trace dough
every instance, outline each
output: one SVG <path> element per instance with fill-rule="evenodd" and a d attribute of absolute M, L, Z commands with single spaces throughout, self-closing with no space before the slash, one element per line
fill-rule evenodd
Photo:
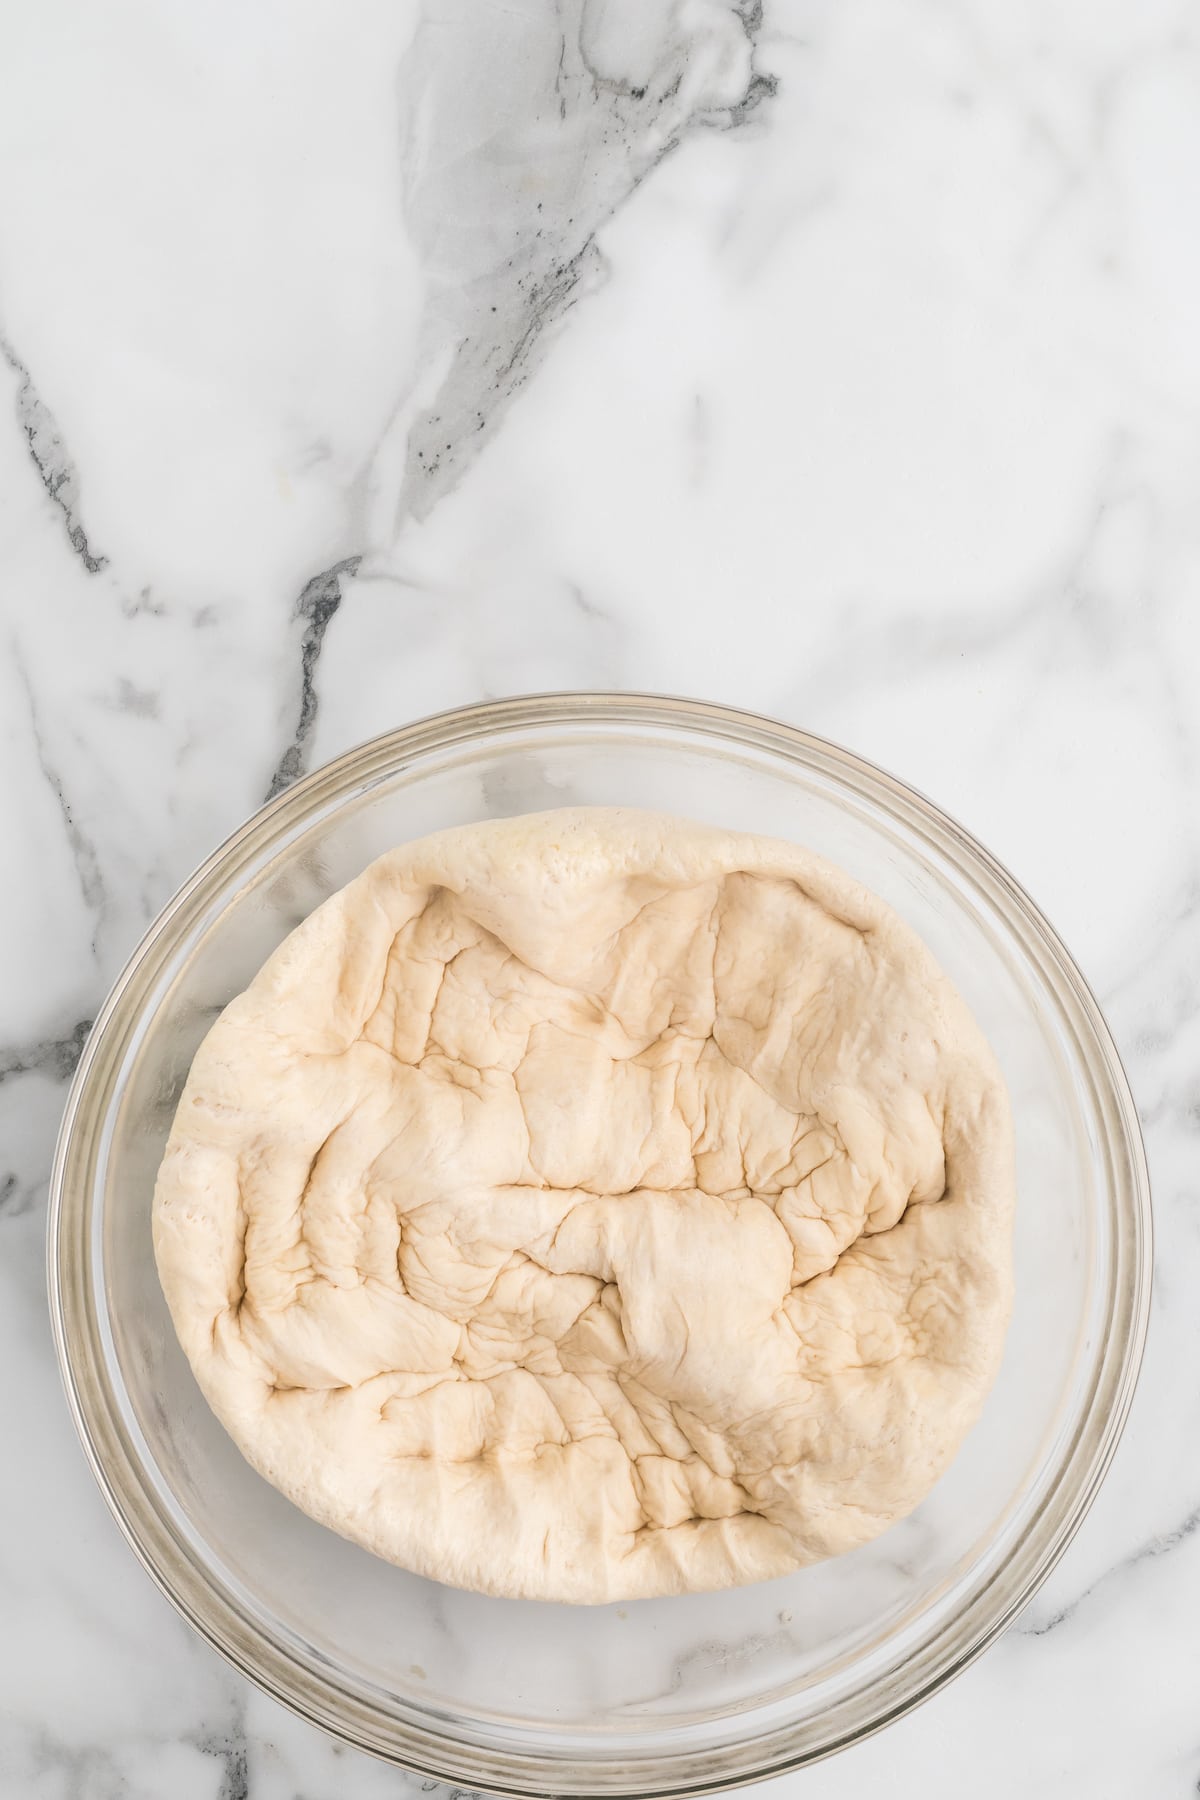
<path fill-rule="evenodd" d="M 161 1279 L 179 1337 L 207 1399 L 251 1465 L 314 1518 L 408 1570 L 490 1594 L 596 1603 L 754 1582 L 865 1543 L 915 1506 L 953 1458 L 997 1370 L 1010 1303 L 1013 1177 L 1007 1100 L 995 1062 L 964 1005 L 911 930 L 849 877 L 801 848 L 634 811 L 583 808 L 457 828 L 388 853 L 296 928 L 216 1024 L 195 1058 L 156 1184 L 153 1233 Z"/>

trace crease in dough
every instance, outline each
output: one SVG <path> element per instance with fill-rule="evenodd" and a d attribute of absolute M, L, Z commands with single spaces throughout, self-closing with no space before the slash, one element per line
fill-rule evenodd
<path fill-rule="evenodd" d="M 493 1594 L 590 1603 L 710 1589 L 772 1577 L 866 1542 L 915 1507 L 953 1459 L 997 1371 L 1011 1302 L 1012 1146 L 1005 1087 L 979 1028 L 920 940 L 878 899 L 805 849 L 632 810 L 576 809 L 460 827 L 388 853 L 304 920 L 215 1024 L 195 1057 L 158 1176 L 152 1220 L 160 1278 L 181 1343 L 210 1404 L 250 1463 L 307 1513 L 383 1557 L 431 1578 Z"/>

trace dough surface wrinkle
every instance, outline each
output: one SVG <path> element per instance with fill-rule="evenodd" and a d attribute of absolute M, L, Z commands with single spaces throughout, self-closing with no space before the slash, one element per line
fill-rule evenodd
<path fill-rule="evenodd" d="M 457 828 L 393 850 L 310 915 L 223 1013 L 196 1055 L 159 1173 L 152 1216 L 159 1273 L 179 1338 L 208 1401 L 251 1464 L 320 1522 L 418 1574 L 490 1593 L 588 1603 L 709 1589 L 776 1576 L 867 1541 L 915 1507 L 952 1460 L 996 1375 L 1011 1302 L 1012 1145 L 1004 1083 L 977 1025 L 924 946 L 887 906 L 801 847 L 628 809 L 573 809 Z"/>

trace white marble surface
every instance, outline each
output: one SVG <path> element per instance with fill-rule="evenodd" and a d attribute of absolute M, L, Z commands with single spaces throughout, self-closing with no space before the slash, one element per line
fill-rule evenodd
<path fill-rule="evenodd" d="M 8 7 L 0 36 L 0 734 L 0 1359 L 0 1795 L 5 1800 L 373 1800 L 419 1787 L 305 1728 L 235 1676 L 174 1617 L 121 1542 L 78 1452 L 52 1363 L 41 1274 L 47 1172 L 66 1080 L 98 1001 L 147 922 L 194 863 L 274 787 L 367 734 L 456 701 L 560 685 L 659 688 L 745 704 L 843 740 L 931 793 L 1006 859 L 1064 933 L 1109 1010 L 1142 1109 L 1157 1197 L 1157 1292 L 1144 1380 L 1118 1461 L 1076 1544 L 1021 1621 L 965 1678 L 877 1740 L 774 1787 L 821 1800 L 860 1795 L 1181 1799 L 1200 1788 L 1200 1244 L 1194 1191 L 1200 1134 L 1200 12 L 1184 0 L 556 0 L 117 0 L 103 7 Z"/>

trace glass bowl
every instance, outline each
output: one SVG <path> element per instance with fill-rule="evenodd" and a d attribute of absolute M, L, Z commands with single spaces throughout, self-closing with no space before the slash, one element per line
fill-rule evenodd
<path fill-rule="evenodd" d="M 239 1669 L 300 1714 L 349 1742 L 434 1778 L 513 1795 L 691 1795 L 802 1766 L 875 1730 L 935 1692 L 998 1635 L 1044 1579 L 1086 1512 L 1113 1452 L 1132 1397 L 1146 1326 L 1151 1267 L 1148 1181 L 1134 1105 L 1096 1001 L 1062 945 L 1022 890 L 968 834 L 911 790 L 845 751 L 796 730 L 712 705 L 636 696 L 580 694 L 502 701 L 443 715 L 371 741 L 301 781 L 251 819 L 179 891 L 144 939 L 99 1015 L 69 1096 L 52 1178 L 49 1238 L 51 1310 L 67 1393 L 96 1478 L 137 1555 L 184 1616 Z M 496 1600 L 446 1588 L 391 1567 L 312 1522 L 249 1469 L 208 1409 L 178 1346 L 156 1276 L 149 1226 L 153 1180 L 189 1063 L 209 1024 L 295 923 L 384 849 L 446 825 L 564 804 L 634 804 L 807 843 L 873 888 L 917 929 L 966 998 L 996 1051 L 1011 1090 L 1017 1139 L 1016 1305 L 1001 1372 L 983 1415 L 951 1469 L 916 1512 L 867 1547 L 781 1580 L 723 1593 L 591 1608 Z"/>

